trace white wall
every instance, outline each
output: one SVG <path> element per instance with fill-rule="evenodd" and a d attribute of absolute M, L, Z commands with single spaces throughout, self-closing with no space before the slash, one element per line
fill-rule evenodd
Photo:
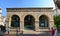
<path fill-rule="evenodd" d="M 55 10 L 57 9 L 55 9 L 53 14 L 54 16 L 59 15 L 60 15 L 60 9 Z"/>
<path fill-rule="evenodd" d="M 0 10 L 0 18 L 2 15 L 2 10 Z"/>

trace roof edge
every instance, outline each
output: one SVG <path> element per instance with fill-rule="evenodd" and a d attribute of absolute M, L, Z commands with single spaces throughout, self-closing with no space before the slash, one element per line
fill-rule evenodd
<path fill-rule="evenodd" d="M 26 9 L 33 9 L 31 8 L 36 9 L 38 9 L 36 8 L 41 9 L 45 9 L 45 8 L 49 9 L 53 9 L 53 7 L 12 7 L 10 8 L 5 8 L 8 9 L 23 9 L 21 8 Z"/>

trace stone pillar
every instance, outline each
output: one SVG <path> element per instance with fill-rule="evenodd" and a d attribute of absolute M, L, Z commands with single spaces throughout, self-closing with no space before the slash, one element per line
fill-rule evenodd
<path fill-rule="evenodd" d="M 50 28 L 54 26 L 54 21 L 52 20 L 50 21 L 49 22 L 49 26 Z"/>
<path fill-rule="evenodd" d="M 8 22 L 7 18 L 8 19 L 6 16 L 6 26 L 5 24 L 6 28 L 6 31 L 8 26 L 8 24 L 7 26 Z"/>
<path fill-rule="evenodd" d="M 11 16 L 9 19 L 9 23 L 8 27 L 11 27 Z"/>
<path fill-rule="evenodd" d="M 20 21 L 20 31 L 24 31 L 24 21 Z"/>
<path fill-rule="evenodd" d="M 39 31 L 39 21 L 35 21 L 35 31 Z"/>
<path fill-rule="evenodd" d="M 6 27 L 6 31 L 8 27 L 11 27 L 11 17 L 10 16 L 6 18 L 6 26 L 5 24 Z"/>

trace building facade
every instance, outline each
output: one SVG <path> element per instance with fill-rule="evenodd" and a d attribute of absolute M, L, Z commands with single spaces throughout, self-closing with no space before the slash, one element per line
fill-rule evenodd
<path fill-rule="evenodd" d="M 50 7 L 47 7 L 49 8 L 46 7 L 42 8 L 7 8 L 7 12 L 6 23 L 6 31 L 9 26 L 11 29 L 12 33 L 13 31 L 12 30 L 17 30 L 18 29 L 21 33 L 23 30 L 23 33 L 26 33 L 29 34 L 27 33 L 32 34 L 35 32 L 38 33 L 36 32 L 45 31 L 49 31 L 49 28 L 53 27 L 54 23 L 53 16 L 53 10 L 52 9 L 54 8 Z"/>
<path fill-rule="evenodd" d="M 56 14 L 55 15 L 55 16 L 60 15 L 60 0 L 54 0 L 55 5 L 56 9 L 54 10 Z M 60 28 L 57 28 L 58 32 L 59 34 L 60 32 Z"/>
<path fill-rule="evenodd" d="M 0 7 L 0 18 L 2 15 L 2 9 Z"/>
<path fill-rule="evenodd" d="M 2 13 L 2 9 L 0 7 L 0 25 L 4 26 L 3 21 Z"/>
<path fill-rule="evenodd" d="M 54 10 L 55 14 L 56 15 L 60 15 L 60 0 L 54 0 L 55 6 L 56 9 Z"/>

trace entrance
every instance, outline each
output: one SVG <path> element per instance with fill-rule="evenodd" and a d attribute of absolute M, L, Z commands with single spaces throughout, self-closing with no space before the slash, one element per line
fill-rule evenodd
<path fill-rule="evenodd" d="M 20 25 L 20 20 L 19 16 L 15 15 L 14 14 L 11 18 L 11 27 L 19 27 Z"/>
<path fill-rule="evenodd" d="M 24 19 L 24 27 L 25 29 L 34 30 L 35 20 L 33 16 L 29 15 L 27 15 Z"/>
<path fill-rule="evenodd" d="M 40 15 L 39 22 L 39 27 L 46 28 L 50 25 L 49 24 L 48 17 L 44 15 L 42 15 L 41 17 Z"/>

